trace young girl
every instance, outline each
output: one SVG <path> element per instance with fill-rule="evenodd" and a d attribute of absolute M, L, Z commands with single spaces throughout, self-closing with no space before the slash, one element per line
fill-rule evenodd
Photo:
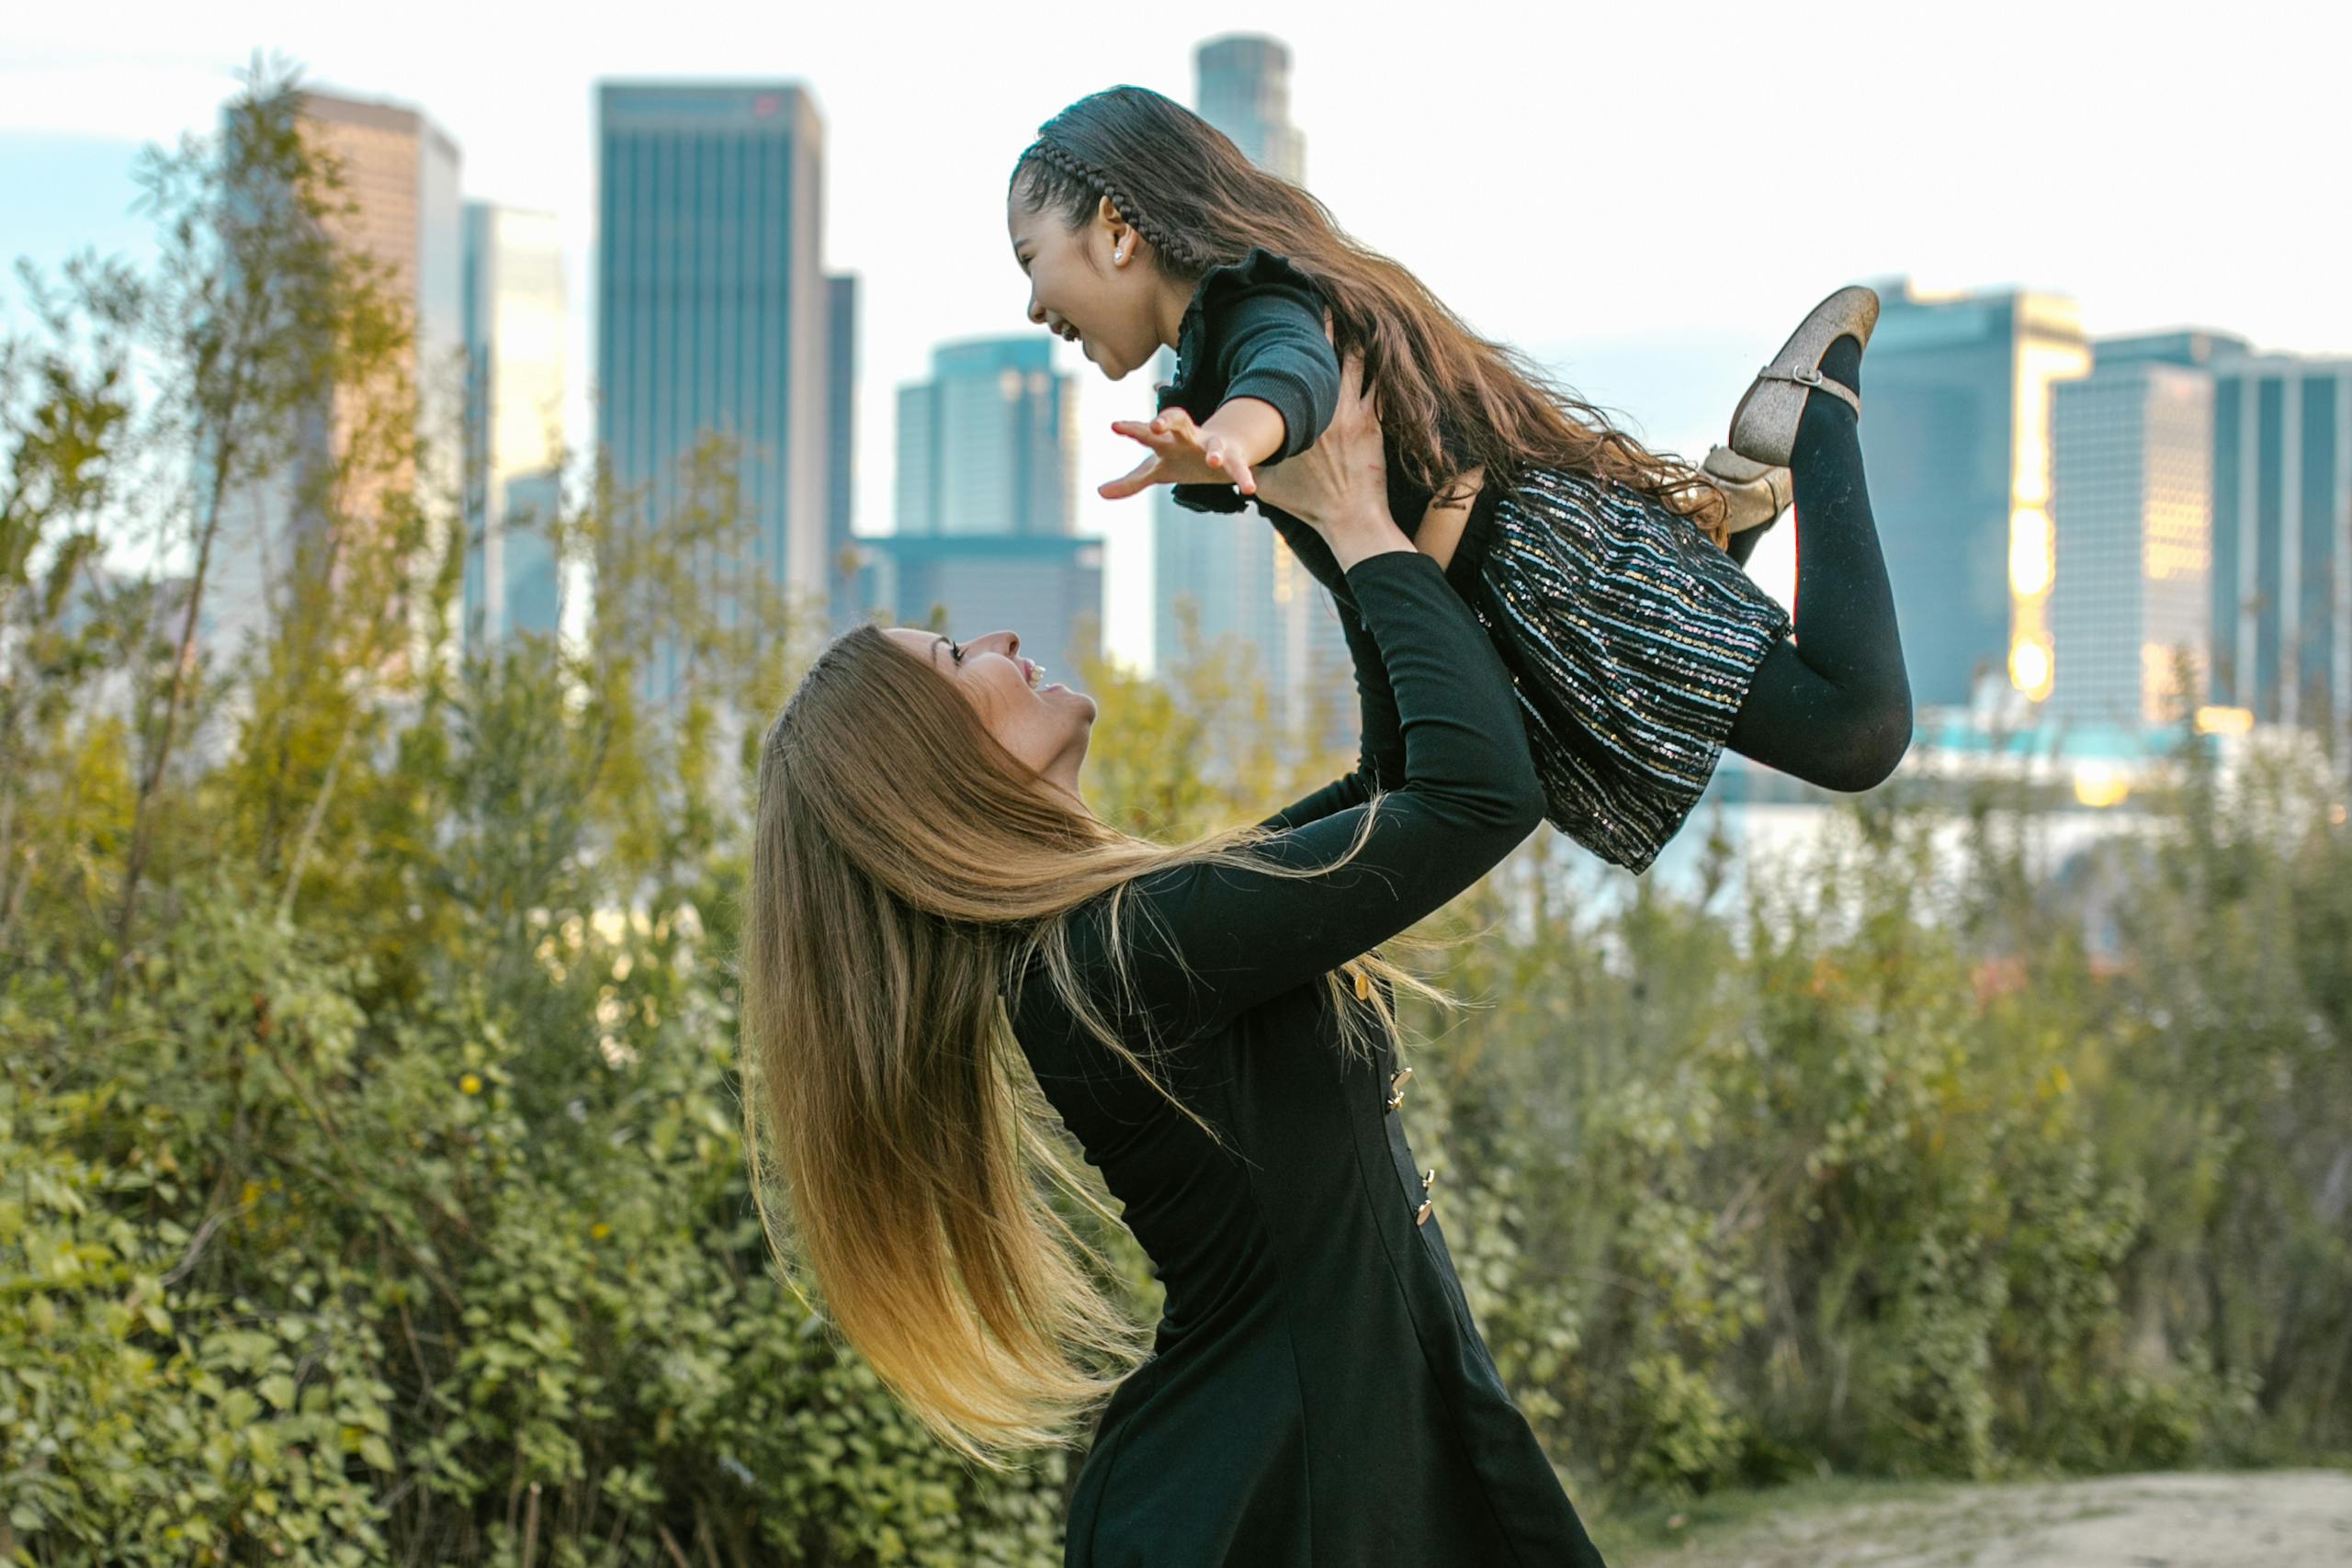
<path fill-rule="evenodd" d="M 1401 266 L 1347 238 L 1314 197 L 1250 164 L 1223 134 L 1162 95 L 1124 85 L 1081 99 L 1047 122 L 1016 163 L 1007 201 L 1013 254 L 1031 281 L 1030 319 L 1071 340 L 1114 381 L 1173 346 L 1180 361 L 1153 421 L 1115 423 L 1150 456 L 1101 492 L 1117 499 L 1164 482 L 1193 511 L 1235 512 L 1256 494 L 1258 470 L 1309 448 L 1330 420 L 1344 356 L 1357 355 L 1380 412 L 1393 515 L 1475 611 L 1511 674 L 1553 825 L 1608 860 L 1643 871 L 1698 801 L 1724 746 L 1826 788 L 1862 791 L 1884 780 L 1908 747 L 1912 710 L 1891 596 L 1864 486 L 1858 431 L 1860 358 L 1878 312 L 1869 289 L 1841 288 L 1807 316 L 1738 404 L 1728 440 L 1697 470 L 1645 449 L 1510 350 L 1478 337 Z M 1337 602 L 1367 704 L 1386 702 L 1343 575 L 1313 530 L 1261 502 L 1261 511 Z M 1792 499 L 1803 524 L 1794 621 L 1741 570 L 1758 536 Z"/>

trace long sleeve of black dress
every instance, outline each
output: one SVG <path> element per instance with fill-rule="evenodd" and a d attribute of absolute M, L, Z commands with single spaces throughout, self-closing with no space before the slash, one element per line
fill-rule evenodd
<path fill-rule="evenodd" d="M 1366 558 L 1345 574 L 1366 637 L 1359 640 L 1359 681 L 1374 726 L 1377 709 L 1391 701 L 1401 742 L 1401 774 L 1379 804 L 1338 802 L 1378 779 L 1380 738 L 1367 730 L 1367 766 L 1283 815 L 1294 821 L 1251 852 L 1285 866 L 1333 866 L 1324 874 L 1302 877 L 1208 865 L 1186 865 L 1138 878 L 1129 890 L 1141 918 L 1122 919 L 1137 1000 L 1182 1039 L 1306 982 L 1405 930 L 1477 881 L 1539 823 L 1544 805 L 1505 669 L 1481 627 L 1430 558 L 1401 550 Z M 1340 865 L 1369 813 L 1374 818 L 1363 848 Z"/>
<path fill-rule="evenodd" d="M 1395 698 L 1379 649 L 1356 611 L 1347 604 L 1334 605 L 1351 660 L 1360 711 L 1359 761 L 1356 769 L 1264 819 L 1260 826 L 1279 829 L 1297 827 L 1369 800 L 1376 791 L 1396 789 L 1404 778 L 1404 745 Z"/>

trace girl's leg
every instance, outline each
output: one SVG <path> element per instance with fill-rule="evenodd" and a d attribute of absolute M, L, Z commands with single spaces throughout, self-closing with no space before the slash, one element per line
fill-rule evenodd
<path fill-rule="evenodd" d="M 1856 413 L 1843 400 L 1817 391 L 1807 399 L 1791 458 L 1799 537 L 1794 637 L 1781 639 L 1760 663 L 1727 739 L 1730 747 L 1747 757 L 1824 787 L 1852 792 L 1871 788 L 1889 776 L 1909 746 L 1913 711 L 1891 592 L 1867 496 Z M 1821 374 L 1860 391 L 1860 347 L 1852 337 L 1840 337 L 1822 356 Z"/>
<path fill-rule="evenodd" d="M 1726 546 L 1726 551 L 1736 563 L 1745 568 L 1762 537 L 1777 525 L 1778 519 L 1732 535 Z"/>

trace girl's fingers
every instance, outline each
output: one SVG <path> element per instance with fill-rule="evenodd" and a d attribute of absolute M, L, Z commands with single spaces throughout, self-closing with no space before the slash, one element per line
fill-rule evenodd
<path fill-rule="evenodd" d="M 1159 457 L 1156 455 L 1148 458 L 1128 473 L 1099 487 L 1098 493 L 1106 500 L 1125 499 L 1148 489 L 1155 480 L 1161 465 Z"/>
<path fill-rule="evenodd" d="M 1249 462 L 1221 439 L 1208 448 L 1205 457 L 1206 464 L 1230 479 L 1243 495 L 1253 495 L 1257 488 Z"/>
<path fill-rule="evenodd" d="M 1149 448 L 1154 454 L 1163 458 L 1172 458 L 1183 450 L 1182 446 L 1169 435 L 1151 433 L 1148 427 L 1128 422 L 1124 428 L 1114 426 L 1116 433 Z"/>

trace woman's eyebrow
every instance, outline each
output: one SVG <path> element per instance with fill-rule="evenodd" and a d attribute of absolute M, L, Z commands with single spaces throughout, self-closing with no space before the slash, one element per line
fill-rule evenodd
<path fill-rule="evenodd" d="M 932 658 L 935 662 L 935 655 L 941 646 L 950 643 L 952 639 L 944 634 L 937 634 L 934 643 L 927 657 Z"/>

